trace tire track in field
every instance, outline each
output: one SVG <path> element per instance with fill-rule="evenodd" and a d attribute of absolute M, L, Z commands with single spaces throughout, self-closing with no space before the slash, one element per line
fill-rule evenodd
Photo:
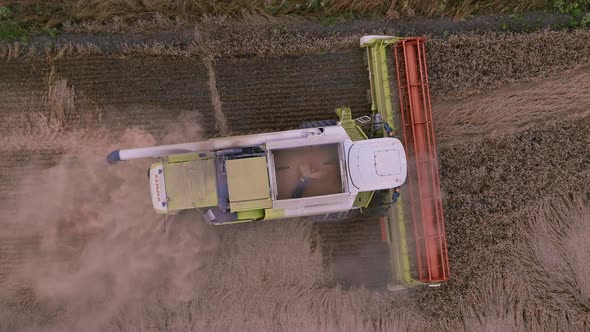
<path fill-rule="evenodd" d="M 212 56 L 204 56 L 203 59 L 203 63 L 207 70 L 208 76 L 208 86 L 210 91 L 211 97 L 211 101 L 214 113 L 215 121 L 215 126 L 220 136 L 228 136 L 229 130 L 228 126 L 227 119 L 222 109 L 222 104 L 219 92 L 217 88 L 217 82 Z"/>

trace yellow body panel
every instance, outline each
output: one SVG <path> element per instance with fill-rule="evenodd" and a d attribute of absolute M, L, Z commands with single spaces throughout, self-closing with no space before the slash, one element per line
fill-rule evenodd
<path fill-rule="evenodd" d="M 284 209 L 266 209 L 265 212 L 265 218 L 263 219 L 267 220 L 274 219 L 283 218 L 285 215 Z"/>
<path fill-rule="evenodd" d="M 254 157 L 250 158 L 227 160 L 226 162 L 230 207 L 232 212 L 239 211 L 272 207 L 272 203 L 270 197 L 270 189 L 268 171 L 266 161 L 266 157 Z"/>
<path fill-rule="evenodd" d="M 215 159 L 207 159 L 205 160 L 194 160 L 182 162 L 168 163 L 164 163 L 164 172 L 166 187 L 166 192 L 168 199 L 168 210 L 180 210 L 194 208 L 209 207 L 218 205 L 216 178 Z"/>

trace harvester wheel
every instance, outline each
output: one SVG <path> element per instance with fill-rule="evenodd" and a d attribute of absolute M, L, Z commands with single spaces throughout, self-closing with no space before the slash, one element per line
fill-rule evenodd
<path fill-rule="evenodd" d="M 300 125 L 300 129 L 316 128 L 320 127 L 324 127 L 337 125 L 338 122 L 335 120 L 318 120 L 320 121 L 315 121 L 304 123 Z"/>
<path fill-rule="evenodd" d="M 388 211 L 392 204 L 389 195 L 389 191 L 382 190 L 380 191 L 376 191 L 370 204 L 368 207 L 362 210 L 363 215 L 371 217 L 379 217 L 387 215 Z"/>

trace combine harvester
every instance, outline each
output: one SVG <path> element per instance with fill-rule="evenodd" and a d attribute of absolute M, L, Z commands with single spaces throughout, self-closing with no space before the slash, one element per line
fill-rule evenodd
<path fill-rule="evenodd" d="M 198 209 L 209 223 L 217 225 L 306 216 L 325 221 L 339 219 L 352 214 L 380 214 L 382 236 L 389 246 L 393 287 L 420 284 L 436 285 L 450 278 L 433 129 L 423 38 L 399 38 L 387 36 L 363 36 L 361 46 L 367 50 L 372 106 L 372 115 L 353 119 L 349 107 L 336 109 L 340 121 L 323 121 L 305 124 L 299 129 L 280 132 L 219 138 L 198 142 L 113 151 L 107 158 L 108 162 L 150 157 L 162 159 L 151 166 L 148 173 L 153 207 L 160 214 L 176 214 L 184 210 Z M 396 80 L 390 81 L 388 65 L 395 68 Z M 399 103 L 392 102 L 393 95 L 398 95 Z M 399 129 L 403 140 L 396 137 Z"/>

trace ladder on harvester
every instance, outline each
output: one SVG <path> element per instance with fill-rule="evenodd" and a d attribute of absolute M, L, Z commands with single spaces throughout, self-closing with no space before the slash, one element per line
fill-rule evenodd
<path fill-rule="evenodd" d="M 372 108 L 373 112 L 379 113 L 383 121 L 388 123 L 391 128 L 401 131 L 408 162 L 408 174 L 406 183 L 402 188 L 402 197 L 383 221 L 384 238 L 389 243 L 391 260 L 395 286 L 423 283 L 436 284 L 449 278 L 448 252 L 444 224 L 436 148 L 433 129 L 431 104 L 425 55 L 424 38 L 399 38 L 387 36 L 366 36 L 361 39 L 361 46 L 367 49 L 369 75 L 371 84 Z M 398 87 L 392 91 L 389 76 L 389 66 L 395 67 L 396 77 L 393 82 Z M 392 94 L 397 94 L 399 102 L 392 102 Z M 394 60 L 388 62 L 388 55 Z"/>

